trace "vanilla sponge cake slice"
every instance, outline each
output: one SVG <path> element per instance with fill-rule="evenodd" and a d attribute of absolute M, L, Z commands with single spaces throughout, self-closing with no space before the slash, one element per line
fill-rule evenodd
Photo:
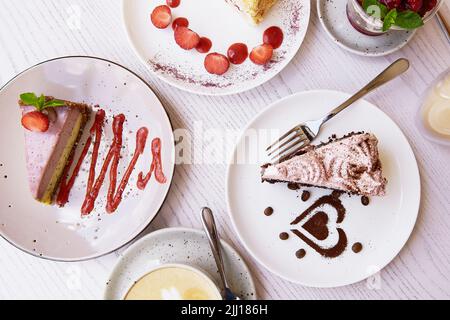
<path fill-rule="evenodd" d="M 243 14 L 254 24 L 258 24 L 263 21 L 264 17 L 269 11 L 279 0 L 224 0 L 233 5 Z"/>

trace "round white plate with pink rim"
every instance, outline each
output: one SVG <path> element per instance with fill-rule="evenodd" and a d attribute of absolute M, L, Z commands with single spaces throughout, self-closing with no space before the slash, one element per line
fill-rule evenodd
<path fill-rule="evenodd" d="M 289 190 L 285 184 L 275 184 L 261 183 L 261 165 L 270 161 L 265 155 L 265 148 L 283 133 L 301 122 L 320 118 L 349 97 L 346 93 L 322 90 L 299 93 L 286 98 L 270 106 L 251 121 L 237 145 L 233 157 L 239 160 L 230 162 L 227 177 L 227 198 L 229 213 L 239 237 L 246 248 L 258 262 L 277 275 L 292 282 L 313 287 L 337 287 L 359 282 L 377 273 L 395 258 L 410 237 L 418 215 L 421 194 L 420 178 L 416 159 L 406 138 L 396 124 L 382 111 L 367 101 L 359 101 L 326 124 L 317 141 L 326 141 L 333 135 L 340 137 L 352 132 L 371 132 L 377 136 L 384 175 L 388 181 L 386 197 L 372 197 L 368 206 L 363 206 L 361 197 L 341 195 L 340 201 L 346 210 L 343 222 L 336 224 L 337 205 L 330 201 L 314 209 L 314 204 L 321 198 L 332 193 L 328 190 L 312 188 L 295 191 Z M 348 241 L 341 255 L 333 259 L 323 257 L 315 247 L 330 249 L 343 237 L 337 237 L 339 228 L 343 230 Z M 325 242 L 317 241 L 320 237 L 305 236 L 314 243 L 309 245 L 291 231 L 298 228 L 304 235 L 311 229 L 311 223 L 321 226 L 329 235 Z M 305 224 L 291 225 L 293 221 L 310 208 L 313 215 L 306 216 Z M 301 200 L 304 190 L 308 190 L 312 194 L 307 202 Z M 263 213 L 267 207 L 273 207 L 274 213 L 268 217 Z M 362 244 L 362 251 L 355 253 L 352 248 L 356 244 Z M 303 259 L 296 258 L 300 250 L 305 250 L 306 255 Z M 289 240 L 281 240 L 280 235 L 285 232 L 289 235 Z M 327 214 L 327 223 L 323 223 L 323 212 Z"/>
<path fill-rule="evenodd" d="M 0 118 L 2 122 L 0 129 L 0 144 L 2 148 L 0 155 L 0 235 L 23 251 L 39 257 L 61 261 L 75 261 L 95 258 L 114 251 L 132 240 L 147 227 L 159 211 L 169 190 L 174 170 L 175 149 L 172 127 L 166 111 L 148 85 L 139 77 L 127 69 L 110 61 L 91 57 L 63 57 L 37 65 L 23 72 L 6 84 L 0 91 Z M 124 147 L 119 165 L 119 182 L 134 153 L 137 131 L 142 127 L 149 128 L 149 137 L 144 153 L 137 163 L 124 194 L 122 203 L 114 214 L 107 214 L 105 208 L 109 179 L 106 178 L 93 211 L 89 216 L 82 218 L 80 211 L 86 192 L 86 182 L 91 161 L 89 156 L 86 158 L 71 194 L 69 203 L 63 208 L 43 205 L 34 200 L 29 190 L 25 157 L 24 133 L 21 124 L 21 113 L 17 103 L 20 94 L 26 92 L 37 92 L 76 102 L 84 102 L 91 105 L 99 105 L 107 114 L 97 168 L 97 176 L 103 163 L 102 159 L 108 150 L 113 136 L 111 126 L 113 116 L 123 113 L 126 117 L 123 136 Z M 145 191 L 138 190 L 136 181 L 139 172 L 148 172 L 152 161 L 151 142 L 156 137 L 161 138 L 163 171 L 167 179 L 166 184 L 158 184 L 153 177 Z M 89 122 L 80 141 L 84 142 L 89 134 Z"/>
<path fill-rule="evenodd" d="M 306 34 L 310 18 L 310 0 L 281 0 L 274 6 L 261 24 L 257 26 L 251 25 L 240 13 L 235 7 L 222 0 L 199 1 L 195 0 L 182 0 L 179 7 L 172 9 L 173 18 L 184 17 L 189 20 L 189 27 L 201 36 L 207 37 L 212 41 L 213 46 L 210 52 L 218 52 L 226 55 L 228 49 L 233 43 L 242 42 L 248 45 L 249 50 L 263 43 L 263 34 L 266 29 L 272 26 L 279 26 L 284 31 L 284 41 L 282 46 L 275 51 L 272 61 L 265 66 L 254 65 L 248 58 L 242 65 L 231 65 L 230 70 L 223 76 L 209 74 L 205 69 L 204 64 L 205 54 L 200 54 L 196 50 L 186 51 L 180 48 L 174 40 L 174 33 L 171 26 L 163 30 L 155 28 L 150 19 L 150 15 L 155 7 L 166 4 L 165 0 L 123 0 L 123 17 L 126 30 L 130 41 L 136 53 L 155 75 L 172 85 L 183 90 L 204 95 L 229 95 L 252 89 L 268 81 L 275 76 L 293 59 L 301 45 Z"/>

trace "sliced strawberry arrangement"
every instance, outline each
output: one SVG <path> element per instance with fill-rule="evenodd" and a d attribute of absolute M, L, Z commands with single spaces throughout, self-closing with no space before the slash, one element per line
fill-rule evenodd
<path fill-rule="evenodd" d="M 227 52 L 228 56 L 230 62 L 237 65 L 242 64 L 247 59 L 248 55 L 248 46 L 242 43 L 237 43 L 232 45 L 231 45 Z"/>
<path fill-rule="evenodd" d="M 252 62 L 258 65 L 264 65 L 266 64 L 272 59 L 273 55 L 273 51 L 274 51 L 272 46 L 267 44 L 264 44 L 254 48 L 250 54 L 250 58 Z"/>
<path fill-rule="evenodd" d="M 174 20 L 172 24 L 172 29 L 174 30 L 179 27 L 189 27 L 189 23 L 188 19 L 187 19 L 183 17 L 179 17 Z"/>
<path fill-rule="evenodd" d="M 200 41 L 200 39 L 199 35 L 195 32 L 186 27 L 178 27 L 175 31 L 175 40 L 178 45 L 183 49 L 186 50 L 190 50 L 196 48 Z"/>
<path fill-rule="evenodd" d="M 21 121 L 23 127 L 30 131 L 35 132 L 44 132 L 48 131 L 50 123 L 48 116 L 39 111 L 34 111 L 24 114 Z"/>
<path fill-rule="evenodd" d="M 171 23 L 172 19 L 172 16 L 170 7 L 166 5 L 163 5 L 156 7 L 153 11 L 151 15 L 151 20 L 153 24 L 156 28 L 163 29 L 167 28 Z"/>
<path fill-rule="evenodd" d="M 175 8 L 179 6 L 181 2 L 181 0 L 166 0 L 167 5 L 172 8 Z"/>
<path fill-rule="evenodd" d="M 227 57 L 221 54 L 217 53 L 211 53 L 206 56 L 204 64 L 205 68 L 209 73 L 217 75 L 221 75 L 225 74 L 228 70 L 230 66 L 230 63 Z"/>
<path fill-rule="evenodd" d="M 174 38 L 177 44 L 184 50 L 191 50 L 195 48 L 198 52 L 203 54 L 210 52 L 212 45 L 212 41 L 205 37 L 200 37 L 199 34 L 189 28 L 189 20 L 183 17 L 176 18 L 172 22 L 172 15 L 171 8 L 177 8 L 180 4 L 182 0 L 166 0 L 167 5 L 162 5 L 155 8 L 151 15 L 152 22 L 157 28 L 164 29 L 171 24 L 174 31 Z M 216 52 L 209 54 L 205 57 L 204 64 L 205 68 L 209 73 L 217 75 L 222 75 L 228 71 L 231 63 L 237 65 L 244 63 L 249 56 L 249 51 L 247 45 L 243 43 L 235 43 L 228 48 L 227 56 Z M 264 32 L 263 39 L 263 44 L 254 48 L 250 54 L 250 58 L 252 62 L 258 65 L 264 65 L 271 61 L 274 50 L 280 47 L 284 40 L 284 36 L 283 31 L 278 27 L 274 26 L 269 28 Z M 412 1 L 434 1 L 432 0 L 380 0 L 385 2 Z"/>
<path fill-rule="evenodd" d="M 201 53 L 207 53 L 211 50 L 212 44 L 211 40 L 205 37 L 201 37 L 199 42 L 197 46 L 196 45 L 196 50 Z"/>

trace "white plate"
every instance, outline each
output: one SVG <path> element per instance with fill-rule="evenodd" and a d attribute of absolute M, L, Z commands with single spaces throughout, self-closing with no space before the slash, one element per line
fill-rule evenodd
<path fill-rule="evenodd" d="M 237 42 L 245 42 L 250 49 L 262 43 L 263 32 L 270 26 L 276 25 L 282 28 L 285 34 L 285 39 L 282 47 L 276 50 L 275 62 L 265 67 L 254 65 L 249 59 L 243 64 L 239 66 L 232 66 L 224 76 L 209 75 L 204 68 L 204 61 L 205 55 L 200 54 L 195 50 L 188 52 L 178 47 L 174 40 L 173 32 L 171 26 L 165 30 L 160 30 L 154 27 L 150 20 L 150 14 L 156 6 L 166 3 L 162 0 L 123 0 L 123 17 L 129 40 L 141 60 L 160 78 L 170 84 L 180 89 L 199 94 L 208 95 L 224 95 L 238 93 L 251 89 L 264 83 L 279 73 L 291 60 L 297 52 L 306 34 L 310 18 L 310 0 L 281 0 L 271 11 L 263 22 L 258 26 L 252 26 L 245 20 L 237 10 L 223 0 L 210 0 L 206 1 L 190 0 L 182 0 L 180 6 L 172 11 L 174 17 L 186 17 L 190 22 L 190 27 L 202 36 L 206 36 L 212 40 L 213 44 L 212 52 L 226 53 L 230 45 Z"/>
<path fill-rule="evenodd" d="M 415 34 L 416 30 L 409 31 L 397 30 L 393 30 L 379 36 L 369 36 L 361 33 L 352 26 L 347 17 L 346 10 L 347 1 L 339 1 L 317 0 L 317 11 L 322 25 L 329 36 L 335 43 L 344 49 L 355 54 L 365 56 L 384 56 L 392 53 L 402 48 L 412 39 Z"/>
<path fill-rule="evenodd" d="M 169 190 L 174 170 L 174 140 L 171 124 L 165 110 L 148 85 L 136 75 L 122 66 L 102 59 L 87 57 L 64 57 L 37 65 L 15 77 L 0 92 L 0 120 L 0 145 L 2 149 L 0 156 L 0 234 L 20 249 L 37 256 L 50 259 L 68 261 L 91 259 L 112 252 L 135 238 L 152 220 L 158 212 Z M 98 104 L 105 109 L 109 123 L 105 124 L 105 134 L 99 159 L 107 151 L 112 137 L 111 120 L 114 115 L 124 113 L 127 118 L 124 130 L 124 138 L 125 146 L 119 172 L 128 164 L 134 150 L 136 130 L 145 125 L 150 131 L 149 140 L 159 136 L 162 140 L 163 164 L 168 183 L 161 185 L 152 180 L 144 192 L 136 188 L 136 175 L 141 171 L 147 172 L 150 168 L 151 158 L 150 146 L 147 145 L 144 156 L 139 160 L 131 179 L 122 203 L 114 214 L 108 215 L 104 211 L 108 178 L 96 204 L 96 209 L 88 218 L 81 218 L 80 209 L 85 193 L 85 183 L 88 170 L 81 171 L 73 190 L 69 204 L 63 208 L 42 205 L 34 200 L 29 191 L 26 168 L 23 129 L 20 123 L 21 115 L 17 102 L 20 93 L 33 91 L 64 99 L 91 104 Z M 84 169 L 90 166 L 85 164 Z"/>
<path fill-rule="evenodd" d="M 324 258 L 310 248 L 298 237 L 292 235 L 288 241 L 282 241 L 278 238 L 281 232 L 289 232 L 291 222 L 320 197 L 332 193 L 326 190 L 310 188 L 312 196 L 308 203 L 301 202 L 299 192 L 288 190 L 285 184 L 262 184 L 259 165 L 264 163 L 264 147 L 270 143 L 259 138 L 260 148 L 256 151 L 257 143 L 253 138 L 247 146 L 262 162 L 242 165 L 230 165 L 227 180 L 227 191 L 229 212 L 239 237 L 253 257 L 272 272 L 292 282 L 314 287 L 336 287 L 350 284 L 363 280 L 385 267 L 400 251 L 410 236 L 417 218 L 420 201 L 420 177 L 415 157 L 407 140 L 395 123 L 382 111 L 366 101 L 360 101 L 331 121 L 326 125 L 318 140 L 325 141 L 334 134 L 341 136 L 353 131 L 373 132 L 379 138 L 379 147 L 384 173 L 389 181 L 386 197 L 371 199 L 371 204 L 367 207 L 362 206 L 360 197 L 341 196 L 342 201 L 347 210 L 347 214 L 342 226 L 347 235 L 349 245 L 343 255 L 334 259 Z M 249 125 L 247 129 L 262 129 L 279 130 L 278 134 L 305 120 L 319 118 L 344 101 L 350 95 L 332 91 L 311 91 L 297 94 L 286 98 L 274 104 L 257 116 Z M 361 253 L 355 254 L 350 247 L 359 241 L 365 247 Z M 295 252 L 300 249 L 305 249 L 308 253 L 303 260 L 296 259 Z M 276 212 L 270 217 L 266 217 L 263 212 L 270 205 Z M 238 143 L 236 150 L 243 150 L 243 138 Z"/>
<path fill-rule="evenodd" d="M 170 264 L 183 264 L 198 268 L 206 272 L 217 285 L 220 283 L 220 277 L 205 234 L 201 231 L 182 228 L 171 228 L 161 230 L 151 233 L 134 244 L 125 252 L 113 270 L 106 287 L 104 298 L 108 300 L 122 300 L 135 282 L 144 276 L 151 270 L 161 265 Z M 256 289 L 250 272 L 244 261 L 236 251 L 223 240 L 222 242 L 226 272 L 232 291 L 247 301 L 256 299 Z"/>

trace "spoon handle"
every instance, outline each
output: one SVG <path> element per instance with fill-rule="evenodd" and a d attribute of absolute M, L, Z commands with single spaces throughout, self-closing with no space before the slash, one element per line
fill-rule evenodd
<path fill-rule="evenodd" d="M 226 279 L 223 260 L 221 247 L 214 217 L 211 209 L 207 208 L 203 208 L 202 213 L 202 217 L 203 225 L 206 231 L 211 247 L 218 269 L 222 282 L 224 290 L 225 292 L 229 288 L 228 283 Z"/>

